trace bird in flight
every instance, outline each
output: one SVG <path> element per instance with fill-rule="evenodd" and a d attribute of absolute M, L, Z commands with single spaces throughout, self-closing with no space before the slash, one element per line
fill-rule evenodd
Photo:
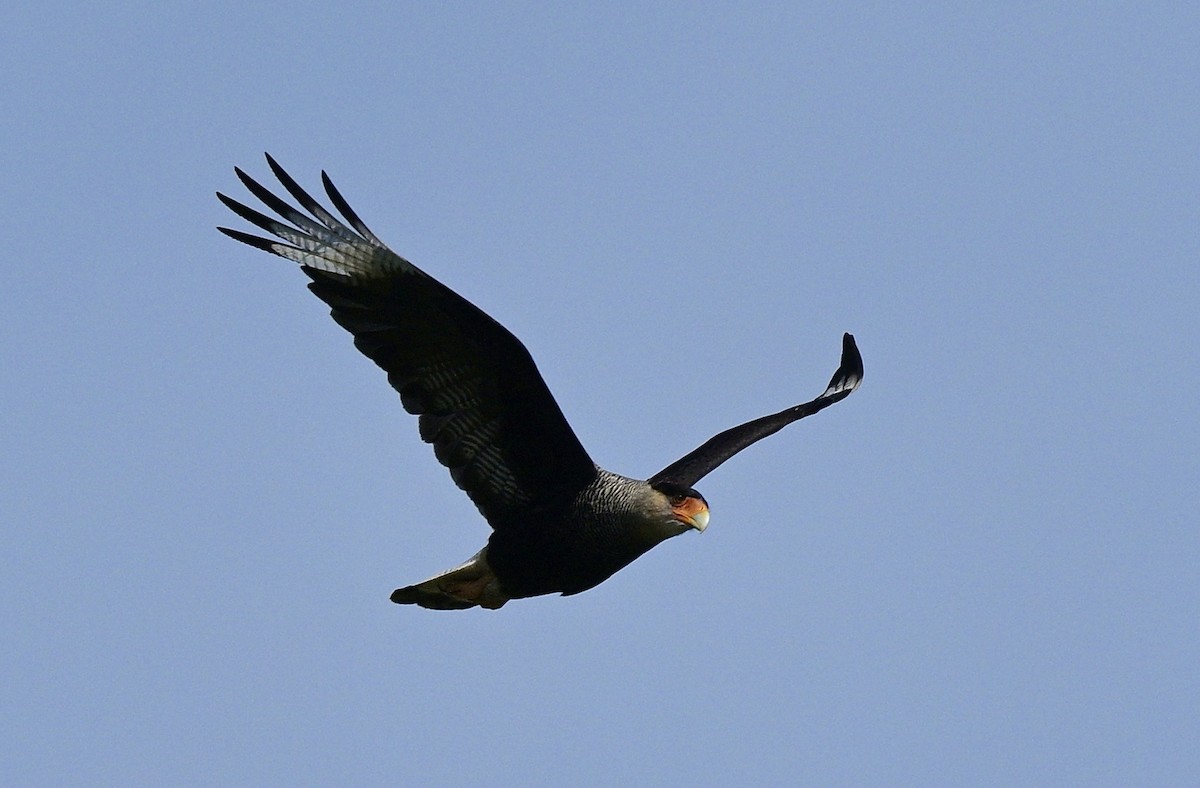
<path fill-rule="evenodd" d="M 862 361 L 852 335 L 844 333 L 840 365 L 825 391 L 813 400 L 726 430 L 644 481 L 617 475 L 595 464 L 574 433 L 522 342 L 487 314 L 388 248 L 359 218 L 323 171 L 323 187 L 341 219 L 320 205 L 267 154 L 268 167 L 305 214 L 237 168 L 235 172 L 249 192 L 284 221 L 277 220 L 218 192 L 217 197 L 233 212 L 275 238 L 265 238 L 225 227 L 217 228 L 231 238 L 295 262 L 310 279 L 309 289 L 330 307 L 333 319 L 353 335 L 355 346 L 385 371 L 405 410 L 419 417 L 419 434 L 494 530 L 485 546 L 465 563 L 420 583 L 394 590 L 391 601 L 434 609 L 499 608 L 510 600 L 552 593 L 572 595 L 595 587 L 657 544 L 690 530 L 703 531 L 709 522 L 709 504 L 692 485 L 742 449 L 849 396 L 863 380 Z"/>

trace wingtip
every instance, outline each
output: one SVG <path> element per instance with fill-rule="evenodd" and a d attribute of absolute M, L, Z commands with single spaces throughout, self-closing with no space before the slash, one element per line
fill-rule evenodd
<path fill-rule="evenodd" d="M 270 253 L 281 256 L 278 250 L 283 245 L 268 239 L 262 238 L 237 230 L 221 226 L 215 228 L 223 234 L 237 241 Z"/>
<path fill-rule="evenodd" d="M 846 332 L 843 336 L 843 349 L 842 347 L 843 358 L 858 356 L 859 352 L 857 346 L 854 336 L 850 333 Z"/>
<path fill-rule="evenodd" d="M 253 193 L 258 194 L 256 190 L 261 190 L 262 188 L 252 176 L 251 176 L 241 168 L 235 165 L 234 170 L 237 177 L 247 189 Z"/>
<path fill-rule="evenodd" d="M 853 335 L 847 332 L 843 336 L 843 344 L 840 364 L 823 396 L 830 396 L 843 393 L 847 395 L 857 389 L 863 378 L 863 363 L 861 355 Z"/>
<path fill-rule="evenodd" d="M 841 362 L 843 366 L 852 366 L 857 369 L 860 377 L 862 372 L 862 358 L 853 335 L 849 333 L 844 333 L 843 340 L 842 358 Z"/>
<path fill-rule="evenodd" d="M 272 173 L 282 180 L 281 173 L 283 173 L 286 177 L 286 173 L 284 170 L 274 157 L 269 152 L 264 152 L 265 158 Z"/>

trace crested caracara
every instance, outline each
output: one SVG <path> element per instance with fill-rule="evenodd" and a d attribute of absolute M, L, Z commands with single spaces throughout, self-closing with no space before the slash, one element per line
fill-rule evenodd
<path fill-rule="evenodd" d="M 498 608 L 511 599 L 551 593 L 574 594 L 596 586 L 661 541 L 693 529 L 702 532 L 710 520 L 707 502 L 692 486 L 720 464 L 753 443 L 848 396 L 860 384 L 864 369 L 852 335 L 844 334 L 840 365 L 826 390 L 816 399 L 726 430 L 644 481 L 620 476 L 596 465 L 578 440 L 522 343 L 491 317 L 387 247 L 364 225 L 324 173 L 322 185 L 342 219 L 322 207 L 268 155 L 268 166 L 306 215 L 238 169 L 234 171 L 250 193 L 285 221 L 279 221 L 218 192 L 220 201 L 275 240 L 220 227 L 231 238 L 299 263 L 313 293 L 329 305 L 333 319 L 353 335 L 356 347 L 385 371 L 405 410 L 419 417 L 419 434 L 494 530 L 484 548 L 463 564 L 425 581 L 393 591 L 391 601 L 437 609 Z"/>

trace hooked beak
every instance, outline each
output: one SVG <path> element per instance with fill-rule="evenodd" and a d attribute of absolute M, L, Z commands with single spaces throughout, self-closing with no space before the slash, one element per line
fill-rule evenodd
<path fill-rule="evenodd" d="M 691 497 L 687 499 L 674 509 L 675 515 L 680 521 L 699 532 L 703 532 L 708 526 L 710 514 L 708 507 L 704 501 L 698 498 Z"/>

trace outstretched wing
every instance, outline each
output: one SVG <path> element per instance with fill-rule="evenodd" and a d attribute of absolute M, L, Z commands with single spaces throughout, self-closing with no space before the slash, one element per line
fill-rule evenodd
<path fill-rule="evenodd" d="M 789 424 L 819 411 L 845 398 L 860 385 L 863 375 L 862 360 L 852 335 L 846 332 L 843 338 L 843 346 L 840 365 L 825 392 L 812 401 L 792 407 L 778 413 L 756 419 L 718 434 L 699 447 L 654 475 L 649 481 L 652 485 L 664 482 L 690 487 L 721 464 L 750 445 L 778 431 Z"/>
<path fill-rule="evenodd" d="M 312 282 L 309 289 L 330 306 L 333 319 L 353 334 L 356 347 L 385 371 L 407 411 L 418 416 L 421 439 L 433 444 L 436 457 L 494 527 L 538 503 L 574 493 L 595 477 L 595 466 L 564 417 L 526 348 L 513 334 L 476 307 L 386 247 L 357 217 L 323 171 L 324 188 L 344 222 L 322 207 L 267 154 L 268 165 L 285 189 L 310 215 L 301 212 L 236 168 L 237 176 L 253 195 L 287 222 L 278 221 L 219 193 L 218 198 L 239 216 L 281 240 L 269 239 L 222 227 L 220 231 L 237 240 L 299 263 Z"/>

